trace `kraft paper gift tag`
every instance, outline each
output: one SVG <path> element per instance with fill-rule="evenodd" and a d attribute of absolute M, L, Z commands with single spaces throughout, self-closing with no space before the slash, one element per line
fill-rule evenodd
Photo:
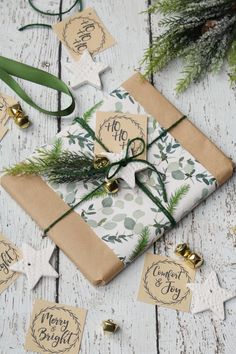
<path fill-rule="evenodd" d="M 89 49 L 88 50 L 92 56 L 95 55 L 112 46 L 116 43 L 114 39 L 105 27 L 101 20 L 98 16 L 93 8 L 88 8 L 83 11 L 78 13 L 71 17 L 70 17 L 63 21 L 53 25 L 53 29 L 70 54 L 75 60 L 79 60 L 85 49 Z"/>
<path fill-rule="evenodd" d="M 10 266 L 20 260 L 21 256 L 20 251 L 8 240 L 0 234 L 0 294 L 5 290 L 18 278 L 19 274 L 9 269 Z"/>
<path fill-rule="evenodd" d="M 8 128 L 5 126 L 9 118 L 8 114 L 7 113 L 7 108 L 12 105 L 17 103 L 17 101 L 11 97 L 4 94 L 0 92 L 0 142 L 8 131 Z"/>
<path fill-rule="evenodd" d="M 101 142 L 107 147 L 109 151 L 114 153 L 118 153 L 124 150 L 130 140 L 138 137 L 143 139 L 146 145 L 147 139 L 147 115 L 132 114 L 115 112 L 96 112 L 96 135 Z M 134 155 L 138 153 L 142 150 L 142 145 L 140 141 L 138 141 L 133 143 L 132 150 Z M 105 151 L 104 150 L 99 143 L 95 142 L 94 153 L 96 156 Z M 142 159 L 146 159 L 146 149 L 138 158 Z"/>
<path fill-rule="evenodd" d="M 144 265 L 138 296 L 138 300 L 148 303 L 170 308 L 186 312 L 190 312 L 191 298 L 191 291 L 187 287 L 187 283 L 193 282 L 195 277 L 195 270 L 188 267 L 184 263 L 174 259 L 148 253 L 145 257 Z"/>
<path fill-rule="evenodd" d="M 47 354 L 56 354 L 61 353 L 78 354 L 80 347 L 87 310 L 83 309 L 46 301 L 42 300 L 36 300 L 34 306 L 29 329 L 26 338 L 25 349 L 31 351 Z"/>

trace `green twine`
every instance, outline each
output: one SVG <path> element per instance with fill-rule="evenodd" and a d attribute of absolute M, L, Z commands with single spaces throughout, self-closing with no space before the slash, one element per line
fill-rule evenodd
<path fill-rule="evenodd" d="M 57 16 L 63 15 L 69 12 L 78 4 L 80 4 L 80 10 L 82 6 L 82 0 L 75 0 L 74 4 L 68 9 L 67 10 L 56 13 L 46 12 L 41 10 L 34 5 L 32 0 L 28 0 L 29 3 L 32 8 L 36 11 L 44 15 Z"/>
<path fill-rule="evenodd" d="M 166 203 L 167 201 L 167 195 L 166 191 L 165 186 L 162 179 L 162 175 L 156 168 L 153 164 L 146 160 L 141 159 L 137 159 L 137 157 L 141 156 L 145 150 L 145 143 L 143 139 L 138 137 L 137 138 L 131 139 L 128 143 L 127 145 L 125 157 L 121 160 L 113 163 L 109 165 L 106 177 L 108 178 L 106 179 L 111 179 L 118 173 L 121 168 L 127 166 L 127 164 L 132 163 L 142 163 L 144 164 L 150 169 L 157 174 L 159 181 L 163 194 L 163 198 Z M 140 152 L 133 155 L 129 156 L 129 151 L 132 145 L 135 141 L 140 141 L 142 145 L 142 148 Z M 110 174 L 112 167 L 116 167 L 111 175 Z"/>
<path fill-rule="evenodd" d="M 21 31 L 25 31 L 23 30 L 39 27 L 41 27 L 50 28 L 51 30 L 52 26 L 48 24 L 46 24 L 40 23 L 42 24 L 37 23 L 34 23 L 30 24 L 23 26 L 17 30 Z"/>
<path fill-rule="evenodd" d="M 143 139 L 139 138 L 135 138 L 128 143 L 125 158 L 122 160 L 114 163 L 109 166 L 107 173 L 107 177 L 112 178 L 119 170 L 121 168 L 131 162 L 142 162 L 149 166 L 153 171 L 157 173 L 159 180 L 163 193 L 163 197 L 164 201 L 167 201 L 166 189 L 165 189 L 163 181 L 161 177 L 162 174 L 156 169 L 154 165 L 147 161 L 135 158 L 139 156 L 143 153 L 145 147 L 145 143 Z M 172 227 L 176 226 L 176 221 L 169 211 L 164 207 L 161 201 L 158 197 L 153 195 L 151 191 L 136 176 L 136 183 L 139 187 L 153 202 L 159 209 L 168 219 Z M 83 202 L 90 198 L 96 191 L 103 187 L 105 183 L 104 182 L 92 191 L 76 204 L 73 206 L 66 212 L 57 219 L 50 225 L 44 230 L 44 235 L 54 226 L 65 217 L 70 214 L 73 210 Z M 87 123 L 83 118 L 78 117 L 73 120 L 78 123 L 88 132 L 91 137 L 95 140 L 107 151 L 109 151 L 106 147 L 96 136 L 94 131 Z M 150 149 L 152 145 L 164 136 L 186 118 L 186 116 L 183 116 L 168 128 L 163 130 L 161 134 L 150 143 L 147 145 L 147 149 Z M 139 140 L 144 144 L 141 153 L 136 154 L 132 157 L 129 157 L 129 149 L 131 145 L 135 140 Z M 115 171 L 111 176 L 109 175 L 110 169 L 117 165 L 117 169 Z"/>
<path fill-rule="evenodd" d="M 78 117 L 74 119 L 74 122 L 76 122 L 80 124 L 82 128 L 86 130 L 89 134 L 92 139 L 99 143 L 102 148 L 106 151 L 109 152 L 109 151 L 105 145 L 97 138 L 95 133 L 94 131 L 84 119 L 80 117 Z"/>
<path fill-rule="evenodd" d="M 70 12 L 76 5 L 79 5 L 79 11 L 83 10 L 82 9 L 82 0 L 75 0 L 74 4 L 68 9 L 64 11 L 56 12 L 48 12 L 40 10 L 39 8 L 34 5 L 32 0 L 28 0 L 30 6 L 36 11 L 43 15 L 54 16 L 61 16 L 65 14 Z M 19 28 L 18 30 L 20 31 L 24 31 L 24 30 L 33 28 L 38 27 L 52 28 L 52 26 L 47 24 L 39 23 L 32 23 L 34 24 L 29 24 Z"/>
<path fill-rule="evenodd" d="M 186 119 L 186 116 L 185 115 L 183 116 L 168 128 L 163 130 L 161 134 L 150 143 L 147 146 L 148 149 L 156 142 L 163 137 L 171 130 L 175 127 L 181 122 L 185 119 Z"/>
<path fill-rule="evenodd" d="M 46 237 L 47 232 L 54 226 L 63 219 L 67 216 L 78 206 L 83 202 L 92 197 L 94 194 L 95 193 L 104 186 L 104 181 L 103 183 L 99 185 L 99 186 L 84 197 L 84 198 L 74 205 L 57 219 L 44 230 L 44 236 L 42 237 Z"/>

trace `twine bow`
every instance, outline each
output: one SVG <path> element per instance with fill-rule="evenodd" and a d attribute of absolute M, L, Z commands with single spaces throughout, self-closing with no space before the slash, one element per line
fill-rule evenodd
<path fill-rule="evenodd" d="M 111 179 L 115 177 L 121 169 L 126 167 L 129 163 L 141 163 L 145 165 L 157 174 L 159 183 L 163 193 L 163 198 L 166 203 L 167 201 L 167 195 L 165 187 L 163 180 L 164 174 L 163 174 L 156 169 L 155 165 L 146 160 L 136 158 L 142 155 L 146 148 L 146 146 L 145 142 L 142 138 L 138 137 L 137 137 L 130 140 L 129 141 L 126 148 L 125 157 L 120 160 L 116 162 L 111 163 L 108 168 L 107 170 L 106 177 L 107 179 Z M 132 154 L 132 145 L 136 142 L 140 142 L 141 144 L 141 148 L 138 153 Z M 130 155 L 130 151 L 131 149 L 131 153 Z"/>

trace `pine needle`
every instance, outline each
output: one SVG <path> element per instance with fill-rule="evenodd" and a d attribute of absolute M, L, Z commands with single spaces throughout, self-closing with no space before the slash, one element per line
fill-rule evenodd
<path fill-rule="evenodd" d="M 101 101 L 96 104 L 90 109 L 86 112 L 84 113 L 83 118 L 86 122 L 87 124 L 94 113 L 95 112 L 96 112 L 98 108 L 102 105 L 103 101 Z"/>
<path fill-rule="evenodd" d="M 190 186 L 188 185 L 184 185 L 177 189 L 174 194 L 171 195 L 168 205 L 167 209 L 171 215 L 173 215 L 177 207 L 177 206 L 182 198 L 187 194 L 190 188 Z"/>
<path fill-rule="evenodd" d="M 39 175 L 47 178 L 50 182 L 57 183 L 66 183 L 77 182 L 82 180 L 87 181 L 96 181 L 103 177 L 106 172 L 106 168 L 99 169 L 95 169 L 93 165 L 93 158 L 89 155 L 82 153 L 78 153 L 67 150 L 62 150 L 62 141 L 58 138 L 51 149 L 42 148 L 37 150 L 36 155 L 31 158 L 12 167 L 3 169 L 5 173 L 12 175 Z"/>
<path fill-rule="evenodd" d="M 86 201 L 92 200 L 98 198 L 104 197 L 107 196 L 108 193 L 106 191 L 103 186 L 101 188 L 95 191 L 94 191 L 88 198 L 86 193 L 85 195 L 81 197 L 81 201 L 82 200 L 86 199 Z"/>
<path fill-rule="evenodd" d="M 167 16 L 159 22 L 159 25 L 167 27 L 166 31 L 161 35 L 153 39 L 151 46 L 145 52 L 141 65 L 144 65 L 144 76 L 147 77 L 156 72 L 161 70 L 173 60 L 180 57 L 184 62 L 183 76 L 178 82 L 175 92 L 180 93 L 187 89 L 191 84 L 196 82 L 203 78 L 207 72 L 216 73 L 222 68 L 225 59 L 228 53 L 234 52 L 233 48 L 233 41 L 236 40 L 236 7 L 235 0 L 199 0 L 195 1 L 191 0 L 156 0 L 148 10 L 149 14 L 160 12 Z M 231 82 L 236 81 L 236 67 L 235 60 L 228 59 L 231 72 L 230 76 Z M 234 57 L 234 54 L 229 54 L 229 58 Z"/>
<path fill-rule="evenodd" d="M 149 243 L 150 231 L 148 227 L 144 227 L 140 234 L 138 243 L 137 244 L 133 252 L 130 257 L 130 261 L 132 261 L 143 252 L 144 252 L 147 247 Z"/>
<path fill-rule="evenodd" d="M 231 82 L 232 83 L 236 83 L 236 40 L 234 40 L 230 49 L 228 53 L 228 57 L 227 58 L 230 70 L 230 74 L 229 74 Z"/>

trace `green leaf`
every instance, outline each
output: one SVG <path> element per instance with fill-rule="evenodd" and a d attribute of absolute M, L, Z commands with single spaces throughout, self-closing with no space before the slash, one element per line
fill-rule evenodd
<path fill-rule="evenodd" d="M 125 219 L 126 215 L 127 214 L 121 214 L 123 213 L 114 215 L 114 217 L 112 219 L 113 221 L 118 222 L 123 221 Z"/>
<path fill-rule="evenodd" d="M 111 207 L 113 203 L 113 199 L 109 197 L 108 197 L 104 199 L 103 198 L 102 204 L 104 208 L 107 207 Z"/>
<path fill-rule="evenodd" d="M 185 178 L 185 176 L 183 172 L 179 170 L 175 171 L 174 170 L 171 174 L 174 179 L 179 180 L 184 180 Z"/>
<path fill-rule="evenodd" d="M 127 217 L 126 217 L 124 221 L 124 225 L 126 229 L 131 230 L 133 230 L 135 225 L 135 220 L 131 219 L 133 218 Z"/>
<path fill-rule="evenodd" d="M 115 228 L 116 227 L 116 223 L 112 222 L 108 222 L 104 224 L 103 227 L 103 228 L 107 230 L 111 230 Z"/>

